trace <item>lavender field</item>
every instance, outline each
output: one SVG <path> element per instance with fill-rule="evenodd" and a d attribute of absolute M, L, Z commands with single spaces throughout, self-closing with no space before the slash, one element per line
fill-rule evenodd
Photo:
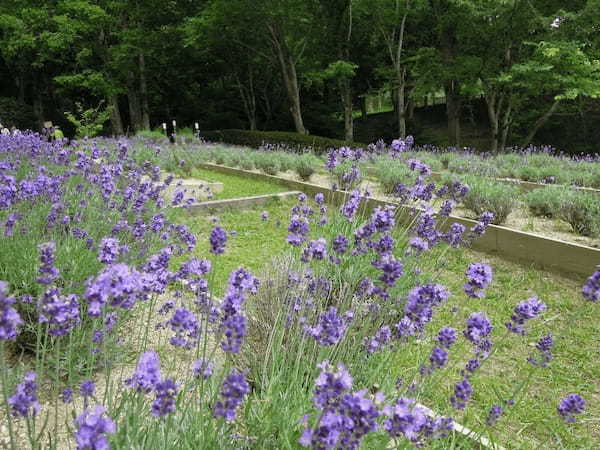
<path fill-rule="evenodd" d="M 0 137 L 0 349 L 2 396 L 0 438 L 6 448 L 153 448 L 482 448 L 593 448 L 600 437 L 599 367 L 596 361 L 600 294 L 600 271 L 590 266 L 589 279 L 578 282 L 514 264 L 468 249 L 496 219 L 493 211 L 483 211 L 471 230 L 456 223 L 443 232 L 445 218 L 467 200 L 470 188 L 459 180 L 437 184 L 428 179 L 432 166 L 399 142 L 378 151 L 337 149 L 322 160 L 314 155 L 228 149 L 213 145 L 174 145 L 140 139 L 61 141 L 47 142 L 35 133 Z M 213 217 L 192 212 L 198 193 L 175 188 L 173 196 L 164 193 L 180 177 L 224 182 L 222 197 L 281 191 L 276 185 L 212 173 L 201 165 L 210 161 L 231 165 L 245 164 L 298 172 L 306 178 L 325 176 L 347 195 L 342 206 L 331 204 L 327 190 L 315 196 L 268 203 L 259 209 L 231 210 Z M 362 184 L 361 165 L 390 159 L 414 180 L 395 183 L 393 193 L 405 206 L 379 208 L 367 213 L 364 200 L 373 193 Z"/>

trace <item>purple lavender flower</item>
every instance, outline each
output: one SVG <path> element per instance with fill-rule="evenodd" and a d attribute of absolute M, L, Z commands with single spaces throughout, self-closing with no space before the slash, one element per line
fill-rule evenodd
<path fill-rule="evenodd" d="M 476 298 L 481 298 L 485 295 L 484 291 L 492 281 L 493 276 L 491 267 L 484 263 L 474 263 L 470 265 L 466 272 L 467 278 L 467 282 L 464 286 L 464 291 L 469 297 Z"/>
<path fill-rule="evenodd" d="M 235 369 L 225 378 L 220 392 L 221 398 L 215 405 L 214 413 L 215 417 L 223 417 L 226 421 L 230 422 L 235 420 L 237 414 L 237 410 L 244 400 L 245 396 L 250 393 L 250 387 L 245 378 L 244 374 Z"/>
<path fill-rule="evenodd" d="M 316 409 L 322 410 L 335 407 L 339 404 L 339 400 L 344 393 L 349 391 L 352 387 L 353 379 L 350 374 L 342 363 L 337 364 L 337 369 L 335 373 L 327 360 L 321 363 L 317 366 L 321 371 L 315 382 L 315 390 L 313 398 L 313 403 Z"/>
<path fill-rule="evenodd" d="M 462 237 L 464 233 L 466 228 L 461 224 L 457 223 L 453 223 L 450 227 L 449 233 L 446 233 L 444 237 L 450 246 L 454 248 L 459 248 L 462 241 Z"/>
<path fill-rule="evenodd" d="M 526 322 L 537 317 L 546 309 L 546 305 L 535 296 L 519 303 L 514 309 L 511 317 L 511 321 L 506 323 L 506 326 L 508 330 L 516 334 L 525 335 L 526 333 L 524 326 Z"/>
<path fill-rule="evenodd" d="M 585 400 L 579 395 L 574 393 L 569 395 L 562 399 L 557 408 L 558 412 L 565 422 L 570 423 L 574 423 L 576 420 L 575 415 L 583 413 L 585 408 Z"/>
<path fill-rule="evenodd" d="M 263 211 L 260 216 L 262 221 L 267 221 L 269 217 L 269 213 L 267 211 Z"/>
<path fill-rule="evenodd" d="M 392 206 L 387 206 L 383 208 L 379 207 L 373 212 L 371 217 L 371 221 L 375 228 L 379 232 L 387 232 L 391 230 L 395 225 L 395 219 L 394 214 L 395 208 Z"/>
<path fill-rule="evenodd" d="M 587 280 L 582 289 L 582 293 L 583 297 L 592 302 L 596 302 L 600 300 L 600 270 L 596 270 Z"/>
<path fill-rule="evenodd" d="M 485 232 L 488 226 L 494 219 L 494 214 L 490 212 L 484 212 L 480 217 L 478 223 L 469 230 L 475 235 L 478 236 L 482 236 Z"/>
<path fill-rule="evenodd" d="M 325 238 L 321 238 L 309 242 L 308 246 L 304 249 L 302 255 L 301 260 L 306 263 L 313 259 L 318 260 L 324 260 L 327 256 L 327 244 Z"/>
<path fill-rule="evenodd" d="M 388 417 L 383 423 L 384 430 L 393 438 L 403 437 L 412 442 L 417 442 L 421 433 L 425 428 L 427 421 L 426 411 L 422 408 L 415 405 L 415 399 L 409 398 L 401 397 L 394 404 L 385 406 L 383 414 Z"/>
<path fill-rule="evenodd" d="M 60 395 L 60 398 L 62 402 L 66 404 L 70 404 L 73 400 L 73 390 L 69 388 L 65 388 L 67 389 L 63 389 Z"/>
<path fill-rule="evenodd" d="M 298 215 L 293 215 L 290 221 L 288 228 L 289 233 L 287 240 L 289 243 L 295 246 L 299 246 L 305 241 L 307 236 L 309 232 L 309 225 L 307 219 Z"/>
<path fill-rule="evenodd" d="M 99 405 L 91 409 L 85 409 L 84 412 L 75 419 L 75 438 L 77 445 L 77 450 L 85 450 L 89 449 L 100 450 L 105 450 L 109 449 L 107 434 L 112 434 L 116 432 L 116 425 L 109 417 L 105 415 L 106 409 Z"/>
<path fill-rule="evenodd" d="M 151 412 L 154 417 L 162 417 L 174 411 L 175 409 L 175 398 L 179 389 L 178 385 L 171 379 L 166 379 L 156 384 L 154 388 L 156 399 L 152 402 Z"/>
<path fill-rule="evenodd" d="M 202 359 L 194 361 L 192 367 L 192 371 L 195 378 L 199 378 L 208 379 L 213 373 L 214 368 L 214 364 L 210 361 Z"/>
<path fill-rule="evenodd" d="M 429 249 L 429 242 L 419 237 L 414 237 L 409 240 L 409 245 L 414 253 L 417 255 L 419 255 Z"/>
<path fill-rule="evenodd" d="M 374 353 L 382 348 L 388 343 L 390 342 L 392 337 L 391 333 L 391 329 L 387 326 L 382 326 L 373 337 L 366 337 L 364 343 L 367 352 L 371 354 Z"/>
<path fill-rule="evenodd" d="M 360 192 L 357 190 L 353 190 L 350 195 L 350 197 L 347 202 L 343 204 L 340 210 L 341 214 L 345 217 L 350 221 L 352 221 L 358 211 L 360 203 Z"/>
<path fill-rule="evenodd" d="M 407 319 L 411 322 L 411 327 L 421 332 L 425 324 L 431 321 L 433 313 L 433 308 L 445 302 L 449 297 L 450 293 L 443 285 L 435 284 L 426 284 L 412 289 L 409 293 L 404 309 Z"/>
<path fill-rule="evenodd" d="M 448 352 L 441 348 L 442 347 L 435 346 L 432 350 L 430 357 L 431 369 L 439 369 L 444 368 L 448 360 Z"/>
<path fill-rule="evenodd" d="M 486 424 L 489 426 L 494 426 L 498 420 L 502 415 L 504 411 L 501 405 L 496 404 L 491 407 L 486 420 Z"/>
<path fill-rule="evenodd" d="M 36 381 L 37 375 L 33 372 L 29 372 L 24 375 L 23 380 L 16 388 L 15 394 L 9 397 L 8 401 L 13 417 L 33 417 L 37 415 L 41 407 L 37 399 L 37 391 L 38 387 Z"/>
<path fill-rule="evenodd" d="M 16 300 L 14 297 L 7 297 L 8 290 L 8 286 L 6 282 L 0 280 L 0 341 L 5 340 L 14 340 L 19 332 L 19 327 L 24 323 L 17 311 L 12 306 Z"/>
<path fill-rule="evenodd" d="M 5 223 L 5 230 L 4 235 L 8 237 L 13 235 L 13 230 L 14 226 L 16 223 L 16 221 L 22 218 L 22 215 L 18 213 L 10 213 Z"/>
<path fill-rule="evenodd" d="M 37 280 L 38 283 L 43 284 L 49 284 L 55 281 L 58 277 L 60 273 L 58 269 L 54 267 L 56 246 L 54 242 L 46 242 L 38 246 L 40 254 L 40 260 L 41 264 L 38 270 L 40 276 Z"/>
<path fill-rule="evenodd" d="M 160 361 L 158 355 L 153 351 L 146 351 L 140 358 L 136 369 L 131 378 L 125 380 L 125 384 L 129 387 L 134 389 L 138 392 L 148 393 L 152 391 L 160 380 L 161 379 L 160 368 Z"/>
<path fill-rule="evenodd" d="M 124 264 L 115 264 L 107 267 L 97 275 L 95 279 L 88 281 L 85 296 L 88 301 L 88 314 L 93 317 L 99 316 L 103 307 L 108 303 L 112 306 L 128 309 L 132 308 L 136 301 L 140 298 L 144 298 L 144 287 L 141 274 L 135 270 Z"/>
<path fill-rule="evenodd" d="M 90 380 L 86 380 L 80 384 L 80 393 L 84 398 L 89 397 L 93 397 L 95 393 L 95 384 Z"/>
<path fill-rule="evenodd" d="M 45 292 L 40 301 L 39 310 L 39 323 L 48 323 L 48 333 L 54 336 L 63 336 L 67 334 L 80 323 L 80 306 L 76 295 L 72 294 L 65 296 L 61 296 L 59 290 L 55 288 L 50 288 Z"/>
<path fill-rule="evenodd" d="M 343 396 L 335 410 L 327 410 L 320 416 L 317 424 L 312 428 L 305 428 L 299 442 L 302 446 L 316 448 L 334 448 L 355 449 L 359 448 L 362 440 L 368 433 L 376 431 L 377 427 L 376 421 L 380 414 L 376 406 L 368 396 L 368 391 L 364 390 L 356 393 L 348 393 Z"/>
<path fill-rule="evenodd" d="M 321 346 L 332 346 L 337 344 L 343 337 L 349 325 L 353 318 L 353 314 L 350 310 L 339 316 L 336 307 L 331 307 L 327 312 L 320 315 L 317 324 L 313 327 L 305 326 L 305 331 L 318 342 Z"/>
<path fill-rule="evenodd" d="M 447 327 L 440 329 L 437 338 L 437 340 L 440 345 L 448 350 L 455 343 L 457 338 L 456 333 L 456 329 Z"/>
<path fill-rule="evenodd" d="M 494 329 L 488 317 L 482 312 L 477 312 L 470 315 L 467 321 L 467 325 L 466 329 L 463 333 L 468 340 L 474 344 L 478 344 L 482 340 L 486 338 L 491 332 Z"/>
<path fill-rule="evenodd" d="M 216 226 L 212 231 L 209 238 L 211 246 L 211 253 L 216 254 L 220 254 L 224 253 L 225 249 L 225 245 L 227 241 L 227 234 L 223 228 Z"/>
<path fill-rule="evenodd" d="M 464 378 L 461 382 L 456 383 L 454 393 L 450 400 L 453 407 L 460 410 L 465 409 L 467 403 L 470 399 L 473 391 L 472 387 L 468 379 Z"/>
<path fill-rule="evenodd" d="M 348 239 L 343 235 L 339 235 L 333 240 L 332 245 L 332 247 L 335 253 L 339 254 L 343 254 L 347 251 L 348 247 Z"/>
<path fill-rule="evenodd" d="M 198 338 L 200 330 L 200 326 L 196 317 L 193 312 L 184 308 L 178 308 L 175 311 L 171 319 L 167 323 L 167 324 L 175 334 L 170 340 L 171 344 L 177 347 L 183 347 L 187 349 L 191 348 L 196 342 Z"/>
<path fill-rule="evenodd" d="M 306 202 L 307 198 L 306 194 L 302 193 L 301 193 L 299 194 L 298 195 L 298 200 L 301 204 L 302 203 Z"/>
<path fill-rule="evenodd" d="M 531 357 L 531 356 L 527 358 L 529 362 L 533 365 L 541 367 L 548 367 L 549 363 L 553 358 L 552 350 L 554 346 L 554 341 L 552 335 L 548 334 L 540 339 L 536 345 L 536 350 L 538 351 L 539 357 L 537 358 Z"/>
<path fill-rule="evenodd" d="M 119 240 L 115 238 L 103 238 L 100 243 L 99 248 L 99 253 L 98 260 L 105 264 L 111 264 L 115 263 L 121 252 L 121 247 L 119 244 Z"/>
<path fill-rule="evenodd" d="M 221 343 L 221 347 L 223 351 L 236 354 L 240 352 L 241 347 L 244 338 L 247 334 L 247 319 L 242 313 L 234 313 L 232 314 L 228 314 L 224 316 L 221 322 L 221 328 L 223 335 L 223 339 Z"/>
<path fill-rule="evenodd" d="M 393 287 L 398 279 L 404 274 L 404 267 L 402 263 L 394 258 L 392 255 L 386 255 L 379 260 L 373 261 L 372 264 L 383 272 L 379 278 L 379 280 L 389 287 Z"/>
<path fill-rule="evenodd" d="M 320 192 L 316 194 L 314 198 L 315 202 L 319 205 L 323 205 L 325 201 L 325 198 L 323 193 Z"/>
<path fill-rule="evenodd" d="M 440 208 L 439 213 L 440 216 L 445 217 L 449 217 L 454 207 L 454 202 L 450 200 L 445 200 Z"/>

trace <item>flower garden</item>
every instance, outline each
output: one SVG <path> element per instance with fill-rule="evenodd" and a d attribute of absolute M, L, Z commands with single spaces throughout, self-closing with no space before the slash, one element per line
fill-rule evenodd
<path fill-rule="evenodd" d="M 596 247 L 600 228 L 600 171 L 597 160 L 577 160 L 531 150 L 493 157 L 428 148 L 412 148 L 410 140 L 374 145 L 365 150 L 336 149 L 323 156 L 276 147 L 258 151 L 210 144 L 170 144 L 146 139 L 46 142 L 34 134 L 0 137 L 0 349 L 2 398 L 0 439 L 6 448 L 167 448 L 441 448 L 596 448 L 600 435 L 600 367 L 598 361 L 600 270 L 592 266 L 584 279 L 568 278 L 471 249 L 491 224 L 518 225 L 513 217 L 526 214 L 528 231 Z M 211 170 L 209 163 L 309 181 L 324 188 L 315 196 L 276 197 L 264 204 L 203 214 L 193 210 L 198 202 L 282 193 L 288 189 L 270 179 L 250 178 Z M 548 184 L 526 193 L 517 185 L 489 179 L 511 178 Z M 478 219 L 474 227 L 445 223 L 451 213 Z M 197 192 L 177 187 L 180 178 L 201 180 Z M 394 199 L 395 206 L 368 207 L 369 198 Z M 213 193 L 200 185 L 220 181 L 224 190 Z"/>

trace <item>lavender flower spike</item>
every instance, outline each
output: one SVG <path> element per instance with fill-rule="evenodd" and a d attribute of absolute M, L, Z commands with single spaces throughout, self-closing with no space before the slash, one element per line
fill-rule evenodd
<path fill-rule="evenodd" d="M 13 297 L 7 297 L 8 287 L 6 282 L 0 280 L 0 340 L 14 340 L 19 332 L 18 328 L 24 323 L 19 314 L 11 305 L 15 303 L 16 299 Z"/>
<path fill-rule="evenodd" d="M 112 434 L 116 432 L 116 425 L 110 418 L 105 415 L 106 408 L 99 405 L 94 408 L 87 409 L 75 419 L 75 438 L 78 450 L 85 450 L 89 449 L 100 450 L 105 450 L 109 449 L 107 434 Z"/>
<path fill-rule="evenodd" d="M 564 420 L 568 423 L 572 423 L 576 421 L 575 414 L 580 414 L 584 412 L 585 406 L 585 400 L 579 395 L 574 393 L 569 395 L 562 400 L 559 404 L 557 408 L 558 412 Z"/>

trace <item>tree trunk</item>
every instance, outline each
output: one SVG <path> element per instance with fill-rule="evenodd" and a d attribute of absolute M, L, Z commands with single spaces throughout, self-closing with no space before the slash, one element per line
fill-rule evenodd
<path fill-rule="evenodd" d="M 488 118 L 490 125 L 490 134 L 491 140 L 490 151 L 494 153 L 498 151 L 499 129 L 499 119 L 498 114 L 500 109 L 500 105 L 498 105 L 501 101 L 497 100 L 496 92 L 490 94 L 486 94 L 485 97 L 486 104 L 487 106 Z"/>
<path fill-rule="evenodd" d="M 360 100 L 361 118 L 364 119 L 366 119 L 368 114 L 367 95 L 366 94 L 362 96 L 361 95 Z"/>
<path fill-rule="evenodd" d="M 446 100 L 446 108 L 448 123 L 448 130 L 450 145 L 458 147 L 460 146 L 460 120 L 461 100 L 458 88 L 458 82 L 454 80 L 451 80 L 444 85 Z"/>
<path fill-rule="evenodd" d="M 506 147 L 507 140 L 510 127 L 512 120 L 512 103 L 509 97 L 507 108 L 504 113 L 501 126 L 501 134 L 500 151 L 504 151 Z"/>
<path fill-rule="evenodd" d="M 302 116 L 299 87 L 295 61 L 285 41 L 283 33 L 278 25 L 270 25 L 268 26 L 271 37 L 271 41 L 277 56 L 279 62 L 286 91 L 290 105 L 290 110 L 294 123 L 296 131 L 301 134 L 308 134 L 304 126 Z"/>
<path fill-rule="evenodd" d="M 553 103 L 548 111 L 538 119 L 529 133 L 526 137 L 522 144 L 523 148 L 529 145 L 539 130 L 547 121 L 552 115 L 554 113 L 560 102 L 557 98 Z"/>
<path fill-rule="evenodd" d="M 127 94 L 129 107 L 130 122 L 132 131 L 136 132 L 143 129 L 142 118 L 141 106 L 139 96 L 137 90 L 133 86 L 129 86 Z"/>
<path fill-rule="evenodd" d="M 395 95 L 397 104 L 396 109 L 398 130 L 400 139 L 404 139 L 406 136 L 406 117 L 405 119 L 406 111 L 405 88 L 405 69 L 401 69 L 397 74 L 398 75 L 396 91 Z"/>
<path fill-rule="evenodd" d="M 142 129 L 147 130 L 151 129 L 150 128 L 149 109 L 148 94 L 146 73 L 145 58 L 141 52 L 138 59 L 139 63 L 140 89 L 140 108 L 141 106 L 140 123 Z"/>
<path fill-rule="evenodd" d="M 18 95 L 17 99 L 21 104 L 25 103 L 25 83 L 24 76 L 23 76 L 19 74 L 15 78 L 15 83 L 17 87 L 18 91 Z"/>
<path fill-rule="evenodd" d="M 115 93 L 108 96 L 108 106 L 110 109 L 110 118 L 112 131 L 114 135 L 118 136 L 123 135 L 123 124 L 119 107 L 118 101 L 118 97 Z"/>
<path fill-rule="evenodd" d="M 344 109 L 344 139 L 347 141 L 354 141 L 353 118 L 353 107 L 352 94 L 351 83 L 349 79 L 341 80 L 340 87 L 343 107 Z"/>
<path fill-rule="evenodd" d="M 36 85 L 34 90 L 33 99 L 33 112 L 37 122 L 39 131 L 43 129 L 45 119 L 44 115 L 43 98 L 43 93 L 41 87 L 38 85 Z"/>

